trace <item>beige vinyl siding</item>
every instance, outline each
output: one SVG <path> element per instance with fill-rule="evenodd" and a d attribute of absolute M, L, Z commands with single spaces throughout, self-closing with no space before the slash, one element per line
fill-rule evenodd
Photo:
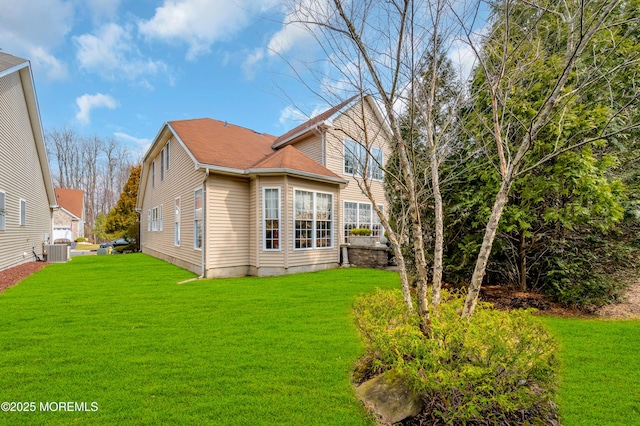
<path fill-rule="evenodd" d="M 211 174 L 207 182 L 206 207 L 206 242 L 207 270 L 223 268 L 246 268 L 248 274 L 250 248 L 249 241 L 249 179 L 238 179 L 222 175 Z"/>
<path fill-rule="evenodd" d="M 260 177 L 257 194 L 258 198 L 258 210 L 259 214 L 257 240 L 257 250 L 259 254 L 259 267 L 285 268 L 285 251 L 291 247 L 290 241 L 285 238 L 284 230 L 285 218 L 285 176 L 276 176 L 274 177 Z M 280 251 L 264 251 L 264 238 L 263 203 L 263 188 L 280 188 L 280 228 L 279 232 L 280 236 Z"/>
<path fill-rule="evenodd" d="M 261 219 L 261 206 L 258 205 L 260 197 L 257 193 L 259 189 L 260 176 L 250 179 L 249 188 L 249 218 L 248 222 L 249 230 L 249 266 L 257 266 L 259 257 L 259 251 L 261 247 L 258 246 L 260 241 L 259 232 L 260 227 L 259 222 Z"/>
<path fill-rule="evenodd" d="M 366 136 L 363 130 L 363 124 L 360 115 L 361 109 L 359 104 L 355 105 L 344 114 L 336 118 L 334 122 L 334 128 L 339 130 L 329 130 L 326 135 L 326 156 L 327 162 L 326 167 L 330 170 L 348 180 L 347 186 L 341 190 L 340 195 L 341 200 L 339 220 L 340 240 L 343 243 L 342 231 L 343 227 L 342 214 L 343 207 L 342 202 L 347 201 L 364 202 L 371 203 L 359 186 L 357 180 L 351 175 L 343 173 L 343 142 L 345 137 L 361 143 L 368 137 L 374 147 L 382 148 L 385 166 L 391 153 L 391 149 L 382 125 L 368 103 L 365 103 L 367 130 Z M 387 202 L 383 182 L 377 181 L 371 181 L 372 192 L 378 205 L 383 205 L 385 213 L 387 212 Z"/>
<path fill-rule="evenodd" d="M 152 161 L 156 160 L 156 177 L 155 187 L 151 186 L 152 173 L 146 173 L 147 182 L 140 216 L 141 222 L 141 248 L 144 252 L 171 262 L 199 274 L 202 273 L 202 250 L 194 250 L 194 191 L 202 187 L 205 176 L 204 172 L 200 170 L 195 170 L 195 165 L 181 144 L 173 138 L 170 147 L 170 169 L 164 171 L 164 180 L 160 180 L 159 168 L 161 151 L 171 134 L 167 133 L 153 149 L 154 156 L 149 158 L 144 167 L 149 168 Z M 148 231 L 148 211 L 161 206 L 163 213 L 163 231 Z M 175 200 L 178 196 L 181 200 L 181 212 L 180 223 L 181 237 L 180 246 L 174 246 L 174 233 L 175 229 L 174 216 Z"/>
<path fill-rule="evenodd" d="M 33 260 L 32 247 L 41 256 L 45 234 L 52 234 L 52 218 L 43 175 L 32 127 L 29 117 L 24 91 L 19 71 L 0 78 L 0 191 L 5 192 L 6 220 L 6 231 L 0 231 L 0 270 Z M 26 226 L 20 226 L 20 199 L 26 200 Z"/>
<path fill-rule="evenodd" d="M 306 138 L 301 141 L 295 143 L 293 146 L 307 156 L 320 164 L 324 165 L 322 139 L 321 135 L 313 131 L 312 135 Z"/>
<path fill-rule="evenodd" d="M 286 246 L 288 250 L 288 266 L 293 267 L 320 264 L 336 263 L 339 262 L 339 244 L 338 233 L 336 227 L 337 223 L 335 219 L 339 216 L 340 207 L 337 202 L 339 189 L 338 185 L 327 184 L 290 177 L 288 179 L 286 205 L 284 212 L 286 212 L 288 228 L 286 231 Z M 333 194 L 333 214 L 334 218 L 333 227 L 333 248 L 329 248 L 297 250 L 293 249 L 294 227 L 294 216 L 293 212 L 294 192 L 296 190 L 330 193 Z"/>

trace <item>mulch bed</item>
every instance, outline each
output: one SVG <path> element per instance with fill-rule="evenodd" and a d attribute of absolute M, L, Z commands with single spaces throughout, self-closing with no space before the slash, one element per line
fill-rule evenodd
<path fill-rule="evenodd" d="M 28 262 L 11 268 L 0 271 L 0 293 L 6 289 L 18 283 L 32 274 L 42 269 L 49 264 L 45 262 Z"/>
<path fill-rule="evenodd" d="M 516 309 L 525 309 L 532 308 L 537 309 L 539 313 L 542 313 L 565 317 L 581 317 L 594 315 L 594 311 L 590 309 L 579 310 L 566 307 L 558 303 L 554 302 L 547 296 L 543 294 L 531 292 L 522 292 L 517 288 L 506 286 L 493 285 L 491 286 L 482 286 L 480 292 L 480 299 L 493 304 L 495 308 L 503 310 Z"/>

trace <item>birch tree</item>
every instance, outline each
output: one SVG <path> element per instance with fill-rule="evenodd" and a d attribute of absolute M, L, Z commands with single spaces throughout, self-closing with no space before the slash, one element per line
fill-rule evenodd
<path fill-rule="evenodd" d="M 638 52 L 623 55 L 621 60 L 611 69 L 605 71 L 599 58 L 622 53 L 617 44 L 596 43 L 599 36 L 623 31 L 628 35 L 637 33 L 637 19 L 630 3 L 619 1 L 579 1 L 560 2 L 504 0 L 493 4 L 492 28 L 481 44 L 477 42 L 478 35 L 464 18 L 459 18 L 460 25 L 464 28 L 468 45 L 475 53 L 479 66 L 475 79 L 472 96 L 485 99 L 487 106 L 486 112 L 478 108 L 473 111 L 485 135 L 489 135 L 499 161 L 497 165 L 501 180 L 486 227 L 469 288 L 462 316 L 468 318 L 473 315 L 500 220 L 514 180 L 566 152 L 599 140 L 604 140 L 638 127 L 634 117 L 627 114 L 638 101 L 637 89 L 631 87 L 631 93 L 625 93 L 623 102 L 612 98 L 607 120 L 594 124 L 589 132 L 573 135 L 565 135 L 563 114 L 570 112 L 580 92 L 591 90 L 604 81 L 617 75 L 621 69 L 638 65 Z M 552 126 L 556 127 L 557 141 L 532 161 L 530 154 L 540 148 L 539 137 Z M 535 96 L 525 103 L 519 97 L 523 91 Z M 628 29 L 630 21 L 635 29 Z"/>

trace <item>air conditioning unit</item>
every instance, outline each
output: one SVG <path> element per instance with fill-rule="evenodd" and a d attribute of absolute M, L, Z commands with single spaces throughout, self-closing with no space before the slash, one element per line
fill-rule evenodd
<path fill-rule="evenodd" d="M 44 244 L 44 255 L 45 261 L 54 263 L 59 262 L 63 263 L 68 261 L 70 256 L 70 246 L 63 244 Z"/>

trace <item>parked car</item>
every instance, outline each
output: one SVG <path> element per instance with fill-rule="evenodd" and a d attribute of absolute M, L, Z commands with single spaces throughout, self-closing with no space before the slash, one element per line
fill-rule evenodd
<path fill-rule="evenodd" d="M 107 248 L 109 247 L 114 248 L 123 246 L 127 246 L 131 244 L 129 241 L 124 238 L 120 238 L 115 240 L 103 243 L 100 246 L 100 248 Z"/>

